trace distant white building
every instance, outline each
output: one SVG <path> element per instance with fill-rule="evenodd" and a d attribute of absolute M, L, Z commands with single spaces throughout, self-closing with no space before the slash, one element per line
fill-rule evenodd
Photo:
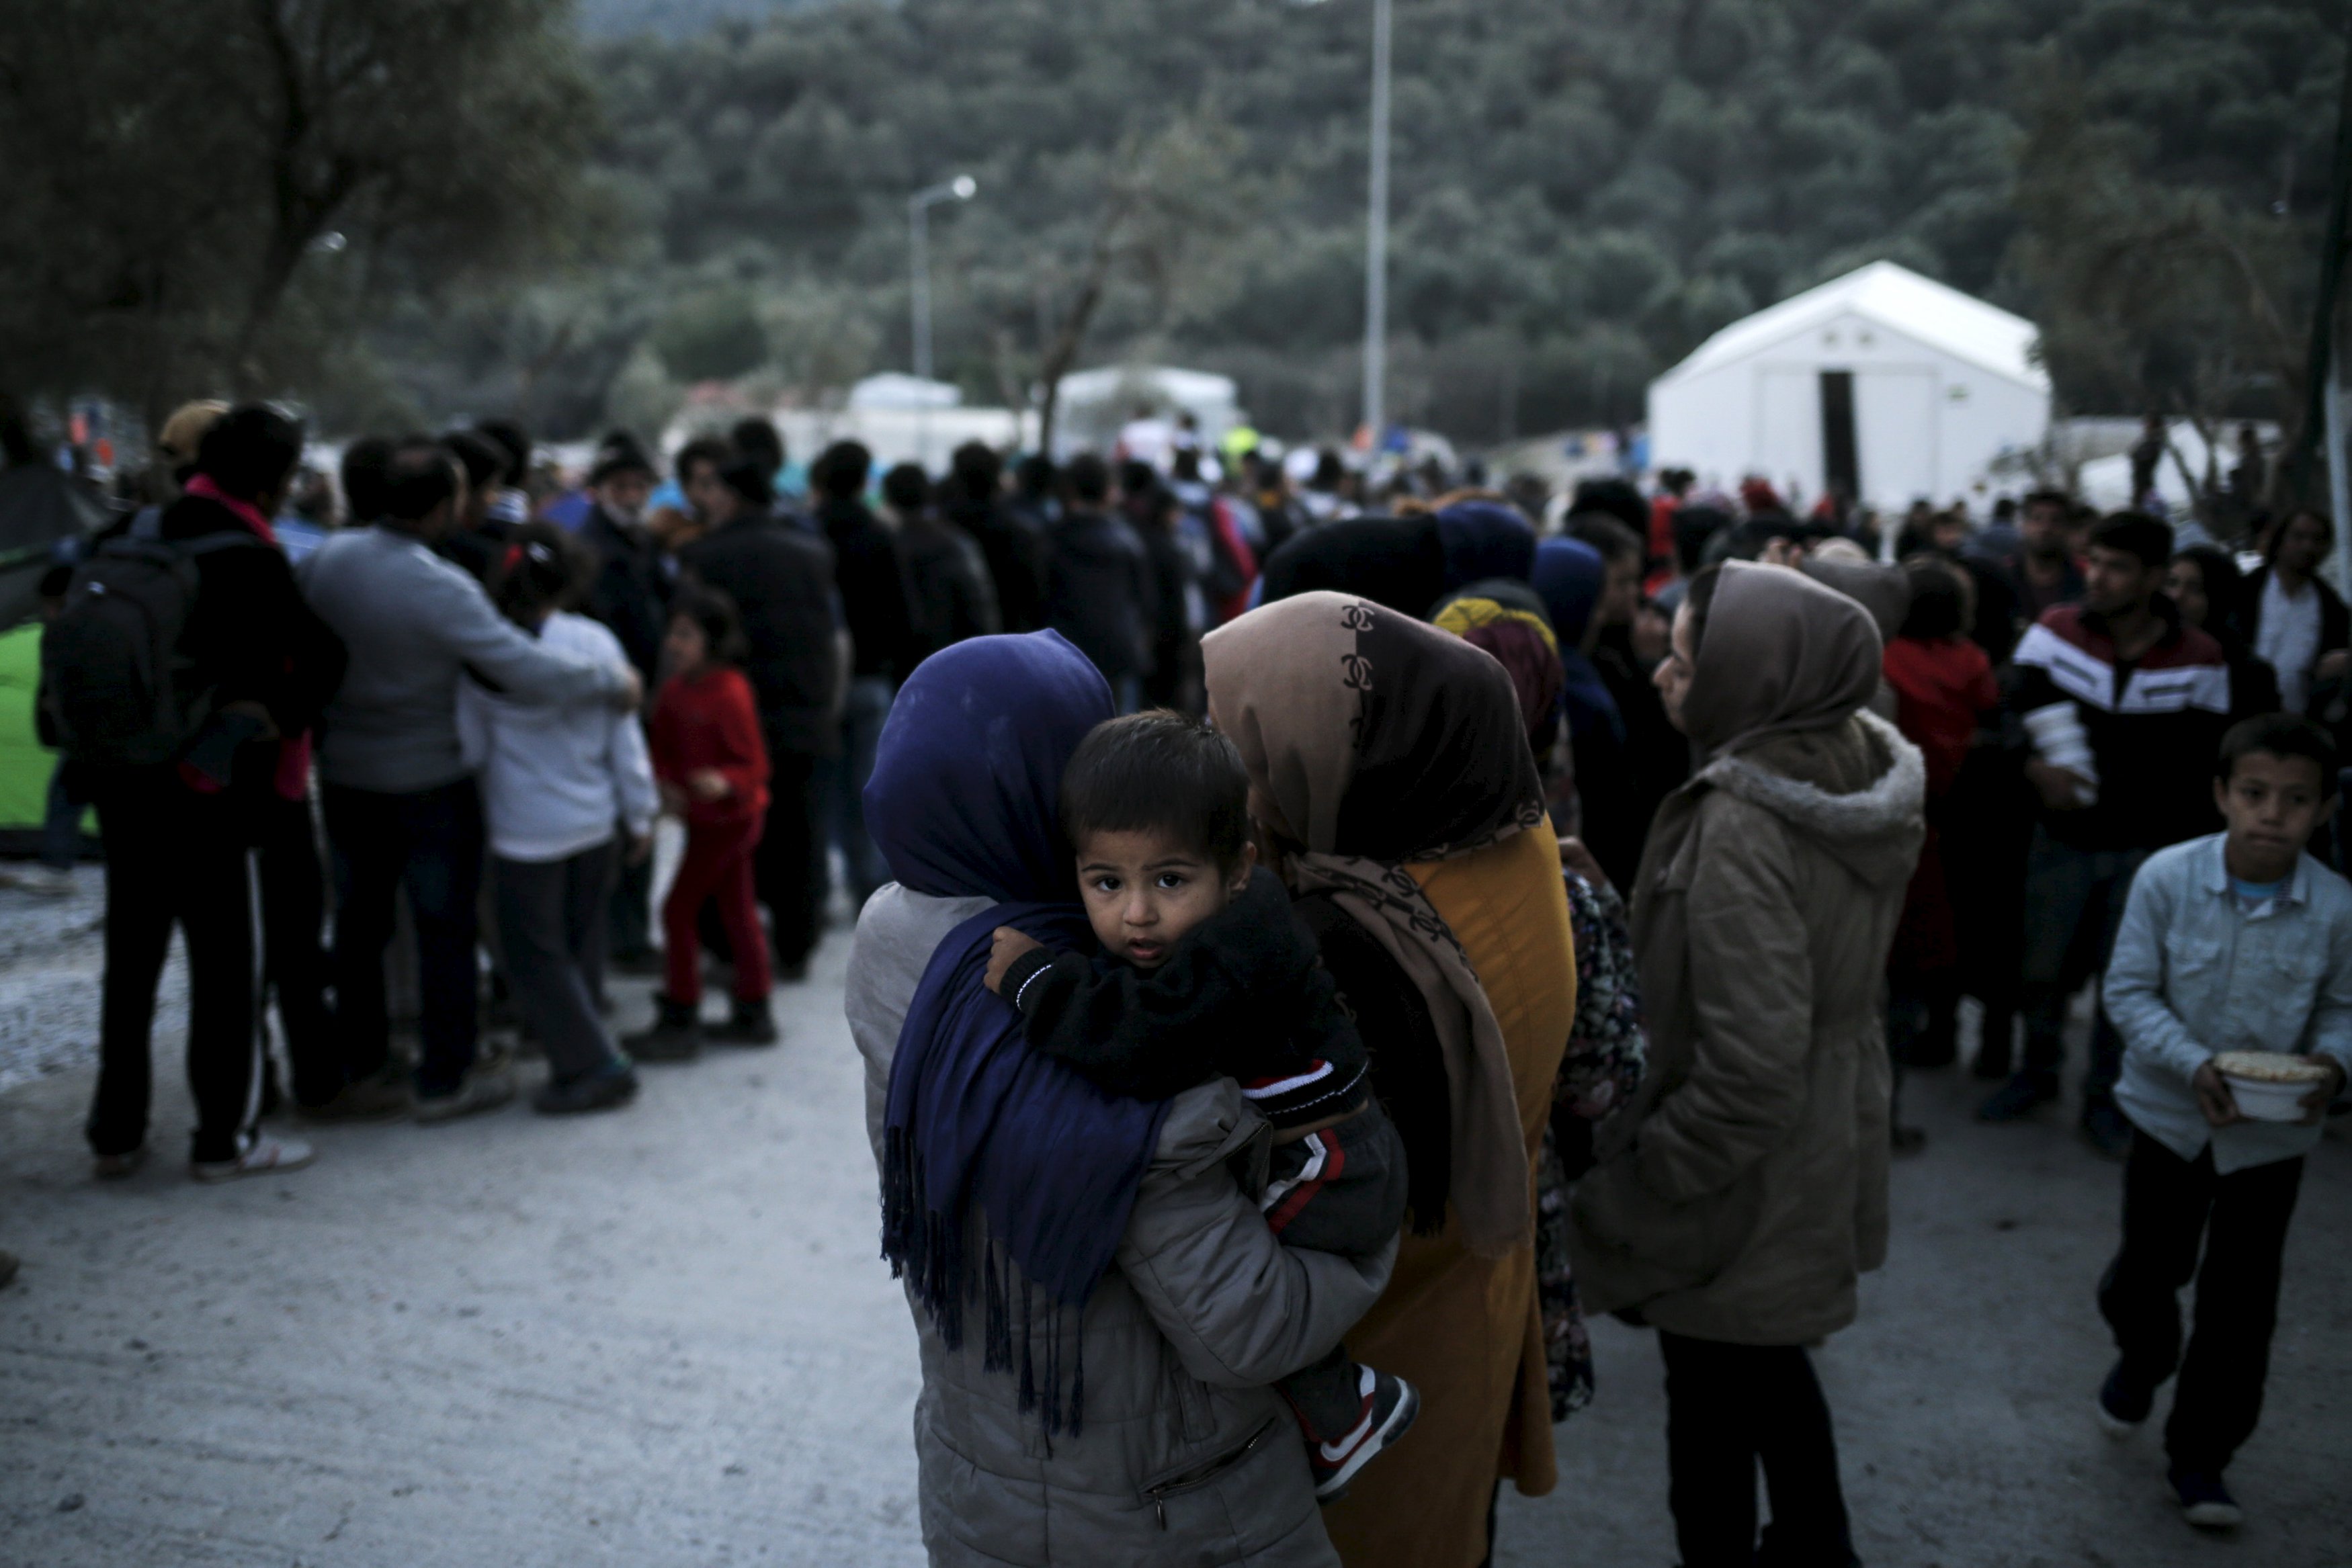
<path fill-rule="evenodd" d="M 961 406 L 962 396 L 960 387 L 952 383 L 897 372 L 882 372 L 861 379 L 850 388 L 845 405 L 853 411 L 886 411 L 901 412 L 935 411 Z"/>
<path fill-rule="evenodd" d="M 1788 299 L 1718 331 L 1648 389 L 1648 432 L 1653 466 L 1691 468 L 1704 484 L 1729 489 L 1759 474 L 1787 494 L 1811 500 L 1834 485 L 1885 511 L 1924 497 L 1942 504 L 1961 497 L 1984 476 L 1997 455 L 2040 443 L 2050 418 L 2049 378 L 2031 357 L 2038 331 L 2032 323 L 1883 260 Z"/>
<path fill-rule="evenodd" d="M 672 422 L 662 436 L 663 451 L 672 454 L 688 440 L 700 434 L 719 434 L 745 413 L 761 413 L 777 427 L 793 462 L 805 465 L 834 442 L 854 440 L 868 447 L 875 476 L 901 462 L 917 463 L 936 477 L 946 473 L 955 448 L 973 440 L 1004 452 L 1026 449 L 1034 444 L 1036 416 L 999 407 L 925 404 L 902 397 L 905 388 L 887 388 L 862 400 L 854 395 L 844 407 L 818 409 L 793 408 L 753 409 L 735 404 L 686 409 Z"/>
<path fill-rule="evenodd" d="M 1055 443 L 1057 459 L 1088 448 L 1107 455 L 1113 449 L 1121 429 L 1139 415 L 1172 418 L 1185 413 L 1194 417 L 1202 444 L 1211 450 L 1241 419 L 1235 382 L 1227 376 L 1166 366 L 1124 365 L 1075 372 L 1061 378 Z"/>

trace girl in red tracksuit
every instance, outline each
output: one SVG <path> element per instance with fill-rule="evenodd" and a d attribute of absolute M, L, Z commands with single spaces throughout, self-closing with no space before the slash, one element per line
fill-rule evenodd
<path fill-rule="evenodd" d="M 706 902 L 715 900 L 734 958 L 734 1008 L 729 1023 L 709 1030 L 709 1038 L 750 1044 L 772 1044 L 778 1037 L 770 1009 L 771 974 L 767 943 L 754 900 L 753 858 L 768 802 L 770 768 L 752 687 L 736 664 L 742 638 L 734 604 L 720 592 L 695 590 L 674 601 L 664 651 L 669 669 L 649 723 L 652 762 L 667 810 L 686 820 L 686 852 L 663 908 L 667 993 L 656 998 L 660 1016 L 652 1029 L 624 1042 L 637 1060 L 685 1060 L 698 1053 L 702 1042 L 699 914 Z"/>

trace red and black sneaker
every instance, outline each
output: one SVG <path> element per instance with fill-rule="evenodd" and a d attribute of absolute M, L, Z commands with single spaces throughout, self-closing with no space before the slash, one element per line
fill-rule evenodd
<path fill-rule="evenodd" d="M 1346 1494 L 1349 1483 L 1366 1464 L 1401 1438 L 1416 1418 L 1421 1400 L 1416 1390 L 1402 1379 L 1363 1365 L 1360 1370 L 1361 1416 L 1357 1425 L 1339 1439 L 1327 1443 L 1309 1437 L 1308 1455 L 1318 1503 L 1335 1502 Z"/>

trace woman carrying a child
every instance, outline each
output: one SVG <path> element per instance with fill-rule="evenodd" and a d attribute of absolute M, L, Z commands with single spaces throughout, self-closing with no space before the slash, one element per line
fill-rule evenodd
<path fill-rule="evenodd" d="M 1326 1358 L 1385 1284 L 1391 1247 L 1369 1259 L 1281 1245 L 1245 1178 L 1268 1160 L 1269 1126 L 1229 1076 L 1155 1101 L 1109 1093 L 1025 1040 L 1022 1015 L 986 987 L 995 931 L 1011 928 L 1053 950 L 1086 950 L 1093 942 L 1057 807 L 1062 777 L 1081 740 L 1114 711 L 1108 685 L 1082 654 L 1054 632 L 971 639 L 926 660 L 898 694 L 865 797 L 866 821 L 895 876 L 862 911 L 847 982 L 847 1016 L 868 1070 L 868 1129 L 884 1177 L 886 1249 L 905 1276 L 919 1336 L 924 1385 L 916 1417 L 922 1531 L 934 1564 L 1335 1564 L 1297 1421 L 1272 1384 Z"/>
<path fill-rule="evenodd" d="M 1433 626 L 1358 597 L 1317 591 L 1267 604 L 1204 642 L 1210 712 L 1242 752 L 1266 861 L 1284 876 L 1366 1039 L 1375 1091 L 1402 1138 L 1408 1162 L 1409 1215 L 1389 1291 L 1346 1338 L 1350 1354 L 1415 1386 L 1423 1406 L 1409 1444 L 1411 1480 L 1360 1490 L 1324 1516 L 1348 1567 L 1473 1568 L 1488 1555 L 1488 1517 L 1498 1476 L 1536 1496 L 1555 1482 L 1546 1357 L 1536 1278 L 1531 1182 L 1578 998 L 1571 926 L 1558 850 L 1511 678 L 1490 655 Z"/>

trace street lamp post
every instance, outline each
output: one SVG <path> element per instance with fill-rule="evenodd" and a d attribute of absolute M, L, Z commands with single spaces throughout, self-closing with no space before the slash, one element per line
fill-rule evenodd
<path fill-rule="evenodd" d="M 960 175 L 950 181 L 919 191 L 908 199 L 910 231 L 910 332 L 914 375 L 926 381 L 933 376 L 930 291 L 928 255 L 928 209 L 945 201 L 967 201 L 976 193 L 976 181 L 969 175 Z"/>
<path fill-rule="evenodd" d="M 1366 257 L 1366 309 L 1363 341 L 1363 377 L 1362 422 L 1376 455 L 1384 424 L 1386 280 L 1385 268 L 1388 233 L 1391 57 L 1391 0 L 1373 0 L 1373 26 Z M 1321 5 L 1328 0 L 1292 0 L 1301 6 Z"/>
<path fill-rule="evenodd" d="M 1391 0 L 1374 0 L 1366 264 L 1366 313 L 1363 351 L 1363 420 L 1374 457 L 1380 450 L 1384 426 L 1386 278 L 1385 274 L 1389 202 Z"/>

